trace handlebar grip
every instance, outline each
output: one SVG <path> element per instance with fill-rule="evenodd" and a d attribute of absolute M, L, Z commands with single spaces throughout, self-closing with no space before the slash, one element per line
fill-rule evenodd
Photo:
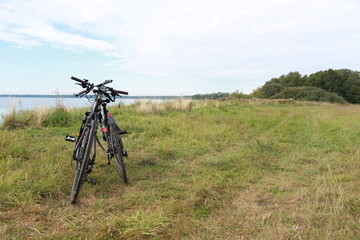
<path fill-rule="evenodd" d="M 116 90 L 115 91 L 116 94 L 128 95 L 128 92 Z"/>
<path fill-rule="evenodd" d="M 80 83 L 83 83 L 85 81 L 83 80 L 82 80 L 73 76 L 71 76 L 71 79 Z"/>
<path fill-rule="evenodd" d="M 86 91 L 88 90 L 84 90 L 76 94 L 73 94 L 77 97 L 78 97 L 88 92 Z"/>

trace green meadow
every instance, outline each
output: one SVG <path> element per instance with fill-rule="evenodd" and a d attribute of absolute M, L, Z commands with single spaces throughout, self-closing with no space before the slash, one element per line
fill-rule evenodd
<path fill-rule="evenodd" d="M 106 155 L 98 151 L 97 164 L 90 178 L 98 180 L 96 185 L 85 183 L 80 193 L 78 204 L 72 205 L 69 201 L 74 172 L 71 160 L 73 144 L 64 140 L 67 134 L 76 135 L 84 109 L 67 109 L 60 105 L 52 110 L 14 111 L 4 116 L 0 132 L 0 239 L 182 239 L 201 240 L 222 239 L 360 239 L 360 105 L 323 104 L 288 100 L 281 101 L 251 100 L 193 101 L 180 100 L 162 103 L 138 103 L 128 106 L 119 105 L 110 109 L 121 128 L 132 133 L 122 138 L 129 155 L 126 161 L 129 183 L 124 185 L 118 176 L 115 163 L 104 168 L 99 166 L 107 161 Z"/>

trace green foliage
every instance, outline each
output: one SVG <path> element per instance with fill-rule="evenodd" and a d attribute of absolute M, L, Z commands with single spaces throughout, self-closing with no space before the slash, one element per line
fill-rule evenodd
<path fill-rule="evenodd" d="M 60 127 L 69 126 L 69 125 L 71 121 L 71 115 L 68 111 L 60 109 L 56 109 L 55 111 L 46 116 L 42 123 L 43 126 L 48 127 Z"/>
<path fill-rule="evenodd" d="M 284 88 L 283 84 L 275 82 L 276 81 L 271 81 L 269 82 L 268 82 L 260 89 L 253 94 L 254 97 L 263 98 L 270 98 L 274 95 L 282 91 Z"/>
<path fill-rule="evenodd" d="M 318 87 L 330 92 L 335 92 L 340 94 L 343 95 L 343 84 L 345 79 L 344 75 L 341 74 L 337 71 L 332 70 L 334 69 L 330 69 L 326 71 L 320 71 L 316 73 L 312 74 L 308 77 L 306 79 L 306 85 Z"/>
<path fill-rule="evenodd" d="M 230 98 L 237 99 L 248 99 L 251 97 L 247 94 L 243 94 L 245 93 L 239 92 L 238 90 L 230 94 Z"/>
<path fill-rule="evenodd" d="M 297 100 L 306 101 L 318 101 L 323 102 L 338 103 L 342 104 L 346 103 L 346 102 L 343 97 L 342 97 L 335 93 L 331 93 L 324 90 L 320 88 L 314 87 L 308 87 L 304 86 L 306 87 L 290 87 L 286 88 L 279 93 L 275 94 L 270 98 L 277 99 L 287 99 L 292 98 Z"/>
<path fill-rule="evenodd" d="M 280 93 L 282 90 L 289 86 L 301 86 L 302 78 L 301 80 L 301 75 L 297 72 L 290 72 L 289 74 L 280 76 L 280 78 L 274 78 L 267 82 L 266 82 L 264 86 L 254 91 L 252 95 L 251 96 L 259 98 L 270 98 L 276 94 Z"/>
<path fill-rule="evenodd" d="M 227 93 L 218 92 L 218 93 L 202 94 L 197 94 L 192 96 L 191 99 L 195 100 L 208 99 L 217 99 L 229 97 L 230 95 L 231 94 Z"/>
<path fill-rule="evenodd" d="M 301 86 L 303 81 L 301 74 L 297 72 L 291 72 L 285 76 L 283 76 L 284 80 L 284 83 L 288 86 L 294 87 Z"/>
<path fill-rule="evenodd" d="M 307 88 L 312 92 L 308 94 L 303 93 L 307 89 L 301 89 L 302 93 L 296 93 L 295 89 L 286 90 L 286 97 L 303 100 L 305 94 L 307 95 L 306 100 L 313 99 L 320 99 L 312 101 L 322 101 L 325 99 L 330 98 L 334 102 L 338 102 L 338 98 L 335 94 L 342 97 L 346 102 L 353 103 L 360 103 L 360 72 L 347 69 L 341 69 L 337 70 L 329 69 L 329 70 L 317 72 L 308 76 L 302 76 L 297 72 L 291 72 L 287 75 L 283 75 L 278 78 L 274 78 L 267 82 L 263 86 L 252 93 L 252 97 L 265 98 L 274 98 L 276 94 L 277 97 L 284 96 L 284 93 L 279 93 L 290 87 L 314 87 L 319 88 L 331 94 L 325 97 L 324 93 L 315 93 L 315 89 Z M 289 96 L 290 92 L 295 94 L 293 96 Z M 314 94 L 319 95 L 317 98 Z"/>
<path fill-rule="evenodd" d="M 360 103 L 360 86 L 359 75 L 351 74 L 351 75 L 347 77 L 344 83 L 343 89 L 344 94 L 344 98 L 347 99 L 348 102 L 353 103 Z"/>
<path fill-rule="evenodd" d="M 306 85 L 318 87 L 323 89 L 327 91 L 336 93 L 341 96 L 350 103 L 360 103 L 360 72 L 356 71 L 352 71 L 347 69 L 334 70 L 330 69 L 326 71 L 321 71 L 304 78 L 306 83 Z"/>

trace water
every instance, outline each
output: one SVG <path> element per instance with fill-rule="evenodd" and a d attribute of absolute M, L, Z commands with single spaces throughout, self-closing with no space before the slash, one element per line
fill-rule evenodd
<path fill-rule="evenodd" d="M 55 98 L 19 97 L 0 97 L 0 115 L 3 115 L 10 111 L 14 106 L 16 110 L 28 110 L 40 108 L 40 109 L 45 108 L 50 108 L 56 106 L 57 101 L 60 101 L 64 106 L 68 108 L 87 107 L 91 107 L 91 103 L 85 98 L 63 98 L 59 99 Z M 126 105 L 129 105 L 137 101 L 146 101 L 149 99 L 137 99 L 117 99 L 114 103 L 110 103 L 109 106 L 119 104 L 117 103 L 122 103 Z M 158 99 L 154 99 L 151 101 L 161 101 Z"/>

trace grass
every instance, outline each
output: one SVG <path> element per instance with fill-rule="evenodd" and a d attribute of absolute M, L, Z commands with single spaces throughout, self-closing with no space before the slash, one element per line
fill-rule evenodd
<path fill-rule="evenodd" d="M 78 205 L 69 205 L 69 196 L 74 173 L 70 160 L 73 145 L 63 140 L 66 134 L 76 134 L 82 115 L 82 110 L 54 110 L 42 113 L 40 122 L 38 112 L 26 112 L 26 116 L 33 116 L 25 123 L 20 114 L 15 112 L 12 118 L 21 123 L 10 128 L 4 120 L 0 134 L 0 223 L 0 235 L 7 239 L 358 239 L 360 210 L 359 175 L 360 107 L 356 105 L 323 105 L 290 101 L 209 101 L 189 102 L 165 104 L 147 103 L 145 107 L 139 105 L 113 107 L 111 111 L 122 128 L 133 133 L 123 138 L 130 157 L 126 160 L 130 184 L 125 186 L 119 179 L 114 164 L 106 168 L 95 167 L 92 177 L 98 180 L 98 185 L 83 185 Z M 97 157 L 98 164 L 106 162 L 106 155 L 99 153 Z M 45 119 L 53 119 L 50 124 L 46 123 Z"/>

